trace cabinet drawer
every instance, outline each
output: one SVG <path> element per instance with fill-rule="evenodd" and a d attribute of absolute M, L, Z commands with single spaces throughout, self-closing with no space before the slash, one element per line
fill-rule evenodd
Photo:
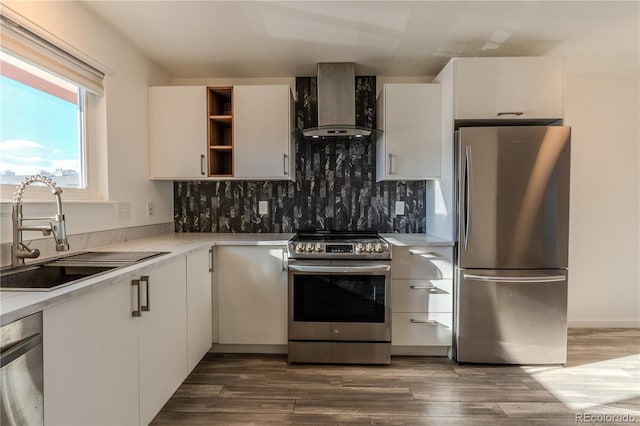
<path fill-rule="evenodd" d="M 452 263 L 453 247 L 401 247 L 395 246 L 392 250 L 392 265 L 391 274 L 392 278 L 400 278 L 409 279 L 413 278 L 424 279 L 434 279 L 453 278 L 453 265 Z"/>
<path fill-rule="evenodd" d="M 392 313 L 392 345 L 401 346 L 451 346 L 452 342 L 452 313 Z"/>
<path fill-rule="evenodd" d="M 392 279 L 391 294 L 392 312 L 451 312 L 453 307 L 452 289 L 453 285 L 452 279 L 440 279 L 424 280 L 414 279 L 410 280 L 406 279 Z"/>

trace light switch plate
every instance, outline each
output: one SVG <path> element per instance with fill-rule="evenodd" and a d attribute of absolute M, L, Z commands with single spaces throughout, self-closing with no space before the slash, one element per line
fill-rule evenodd
<path fill-rule="evenodd" d="M 269 212 L 269 206 L 268 201 L 259 201 L 259 210 L 258 214 L 263 215 L 267 215 Z"/>
<path fill-rule="evenodd" d="M 401 216 L 405 214 L 405 202 L 403 201 L 396 201 L 395 210 L 396 216 Z"/>
<path fill-rule="evenodd" d="M 146 203 L 146 209 L 148 218 L 149 217 L 153 217 L 154 215 L 154 205 L 153 201 L 148 200 Z"/>

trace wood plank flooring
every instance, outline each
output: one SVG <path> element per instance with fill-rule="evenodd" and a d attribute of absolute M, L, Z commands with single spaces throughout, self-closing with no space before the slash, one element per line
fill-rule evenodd
<path fill-rule="evenodd" d="M 485 426 L 526 425 L 627 424 L 640 422 L 640 329 L 570 329 L 568 344 L 568 361 L 566 366 L 525 366 L 459 365 L 444 357 L 393 357 L 390 366 L 316 365 L 288 364 L 284 355 L 249 355 L 209 354 L 202 360 L 153 421 L 153 425 L 399 425 Z"/>

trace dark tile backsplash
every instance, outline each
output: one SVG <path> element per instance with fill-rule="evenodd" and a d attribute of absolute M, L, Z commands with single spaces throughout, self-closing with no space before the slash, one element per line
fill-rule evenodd
<path fill-rule="evenodd" d="M 294 232 L 299 229 L 352 230 L 376 230 L 380 232 L 418 233 L 426 231 L 425 207 L 426 181 L 388 182 L 375 183 L 375 141 L 345 143 L 296 143 L 296 182 L 280 181 L 178 181 L 174 183 L 174 215 L 176 232 Z M 317 126 L 316 77 L 302 77 L 296 79 L 296 127 L 301 128 Z M 375 77 L 356 77 L 356 121 L 359 126 L 373 127 L 375 123 Z M 258 215 L 258 201 L 269 201 L 269 215 Z M 405 216 L 395 216 L 395 201 L 405 201 Z"/>

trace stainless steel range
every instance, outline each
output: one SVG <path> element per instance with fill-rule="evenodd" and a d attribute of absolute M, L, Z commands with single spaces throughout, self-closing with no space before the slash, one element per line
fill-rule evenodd
<path fill-rule="evenodd" d="M 389 244 L 375 232 L 339 232 L 316 231 L 312 232 L 300 232 L 289 241 L 288 306 L 288 362 L 390 364 L 391 327 L 390 284 L 391 251 Z"/>

